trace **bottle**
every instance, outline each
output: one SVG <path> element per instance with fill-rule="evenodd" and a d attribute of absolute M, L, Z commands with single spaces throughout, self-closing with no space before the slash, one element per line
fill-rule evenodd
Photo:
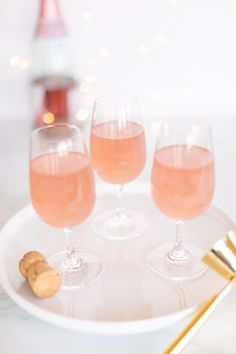
<path fill-rule="evenodd" d="M 73 67 L 67 41 L 68 40 L 65 26 L 63 22 L 58 0 L 40 0 L 39 13 L 32 45 L 31 66 L 31 83 L 33 95 L 34 115 L 34 121 L 33 126 L 38 126 L 46 124 L 51 124 L 64 121 L 68 121 L 73 119 L 73 98 L 77 91 L 77 81 L 74 73 L 72 69 Z"/>

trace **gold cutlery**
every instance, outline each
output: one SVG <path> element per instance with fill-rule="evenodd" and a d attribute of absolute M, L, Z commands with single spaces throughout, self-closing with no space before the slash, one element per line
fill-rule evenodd
<path fill-rule="evenodd" d="M 216 293 L 199 308 L 190 321 L 182 331 L 166 349 L 163 354 L 179 354 L 189 342 L 199 329 L 206 321 L 210 315 L 223 300 L 230 291 L 236 282 L 236 236 L 235 232 L 231 230 L 221 239 L 214 244 L 211 250 L 206 253 L 202 259 L 202 261 L 219 274 L 229 281 L 227 283 L 220 292 Z"/>

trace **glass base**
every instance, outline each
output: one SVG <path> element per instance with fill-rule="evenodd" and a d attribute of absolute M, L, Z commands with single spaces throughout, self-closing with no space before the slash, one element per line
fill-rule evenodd
<path fill-rule="evenodd" d="M 95 281 L 100 274 L 102 270 L 102 265 L 99 259 L 96 255 L 85 250 L 80 249 L 75 251 L 74 257 L 78 259 L 78 265 L 68 267 L 65 263 L 66 255 L 66 251 L 62 251 L 51 256 L 47 260 L 49 264 L 61 274 L 62 278 L 62 289 L 73 289 L 79 287 L 85 286 Z"/>
<path fill-rule="evenodd" d="M 130 239 L 135 238 L 141 235 L 146 231 L 148 226 L 146 221 L 144 217 L 139 214 L 129 210 L 124 212 L 119 215 L 116 210 L 108 211 L 96 217 L 93 222 L 93 230 L 98 234 L 104 238 L 114 240 L 121 241 Z"/>
<path fill-rule="evenodd" d="M 173 244 L 169 243 L 164 243 L 149 252 L 147 256 L 147 263 L 149 268 L 154 272 L 160 276 L 167 279 L 183 281 L 188 280 L 192 280 L 200 277 L 207 271 L 207 267 L 201 260 L 203 255 L 203 251 L 195 246 L 191 245 L 185 245 L 186 253 L 187 251 L 188 261 L 184 260 L 184 263 L 180 260 L 176 261 L 171 260 L 168 255 L 169 251 L 173 248 Z"/>

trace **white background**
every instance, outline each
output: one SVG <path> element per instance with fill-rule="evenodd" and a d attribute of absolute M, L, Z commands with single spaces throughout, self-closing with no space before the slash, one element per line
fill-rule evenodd
<path fill-rule="evenodd" d="M 141 98 L 143 116 L 153 118 L 167 116 L 198 115 L 219 119 L 226 116 L 235 116 L 236 109 L 236 0 L 82 0 L 61 0 L 61 6 L 70 37 L 70 42 L 75 71 L 80 83 L 86 82 L 89 74 L 95 81 L 91 84 L 87 93 L 82 95 L 79 105 L 90 108 L 94 96 L 103 93 L 121 91 L 134 93 Z M 38 10 L 38 0 L 0 0 L 0 41 L 1 45 L 0 68 L 0 119 L 30 119 L 30 112 L 28 79 L 29 73 L 28 58 Z M 18 60 L 13 61 L 16 55 Z"/>
<path fill-rule="evenodd" d="M 231 217 L 236 221 L 236 210 L 235 206 L 236 194 L 235 184 L 236 178 L 236 146 L 235 141 L 236 121 L 236 0 L 65 0 L 61 0 L 65 21 L 71 35 L 70 40 L 76 72 L 81 83 L 86 81 L 87 75 L 94 75 L 96 79 L 82 99 L 88 96 L 88 100 L 80 105 L 88 104 L 88 110 L 95 95 L 112 91 L 125 91 L 134 93 L 141 98 L 143 118 L 157 120 L 167 116 L 204 116 L 211 120 L 213 124 L 216 160 L 216 189 L 214 202 Z M 0 148 L 3 166 L 0 176 L 2 182 L 1 199 L 1 224 L 27 202 L 28 178 L 28 152 L 27 139 L 28 133 L 22 133 L 20 120 L 30 120 L 31 112 L 29 98 L 27 60 L 37 14 L 38 0 L 0 0 L 0 41 L 1 45 L 0 66 L 0 103 L 1 137 Z M 70 353 L 78 353 L 80 348 L 83 353 L 90 354 L 99 350 L 119 353 L 158 352 L 161 338 L 165 347 L 179 332 L 183 324 L 169 328 L 160 333 L 160 337 L 155 333 L 142 337 L 118 339 L 85 337 L 73 332 L 62 330 L 31 318 L 14 306 L 5 295 L 1 293 L 0 332 L 7 334 L 1 337 L 1 346 L 6 354 L 16 353 L 21 348 L 24 353 L 41 352 L 50 344 L 52 353 L 64 353 L 68 349 Z M 186 353 L 235 353 L 235 293 L 233 293 L 188 347 Z M 107 48 L 109 55 L 104 57 L 99 54 L 101 48 Z M 151 161 L 147 164 L 145 177 L 150 174 Z M 29 334 L 27 341 L 21 341 L 26 332 Z M 12 61 L 17 55 L 17 65 L 11 65 Z M 42 339 L 34 348 L 40 332 Z M 147 127 L 151 128 L 151 122 L 147 122 Z M 11 126 L 8 120 L 14 120 Z"/>

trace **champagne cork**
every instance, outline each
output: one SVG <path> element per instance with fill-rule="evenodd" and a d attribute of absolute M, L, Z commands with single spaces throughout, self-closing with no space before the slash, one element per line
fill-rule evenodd
<path fill-rule="evenodd" d="M 61 285 L 61 278 L 60 274 L 55 271 L 54 269 L 49 266 L 47 262 L 45 257 L 40 253 L 36 251 L 30 251 L 23 256 L 19 263 L 19 269 L 22 275 L 27 279 L 32 290 L 35 295 L 40 298 L 45 298 L 51 296 L 58 291 Z"/>

